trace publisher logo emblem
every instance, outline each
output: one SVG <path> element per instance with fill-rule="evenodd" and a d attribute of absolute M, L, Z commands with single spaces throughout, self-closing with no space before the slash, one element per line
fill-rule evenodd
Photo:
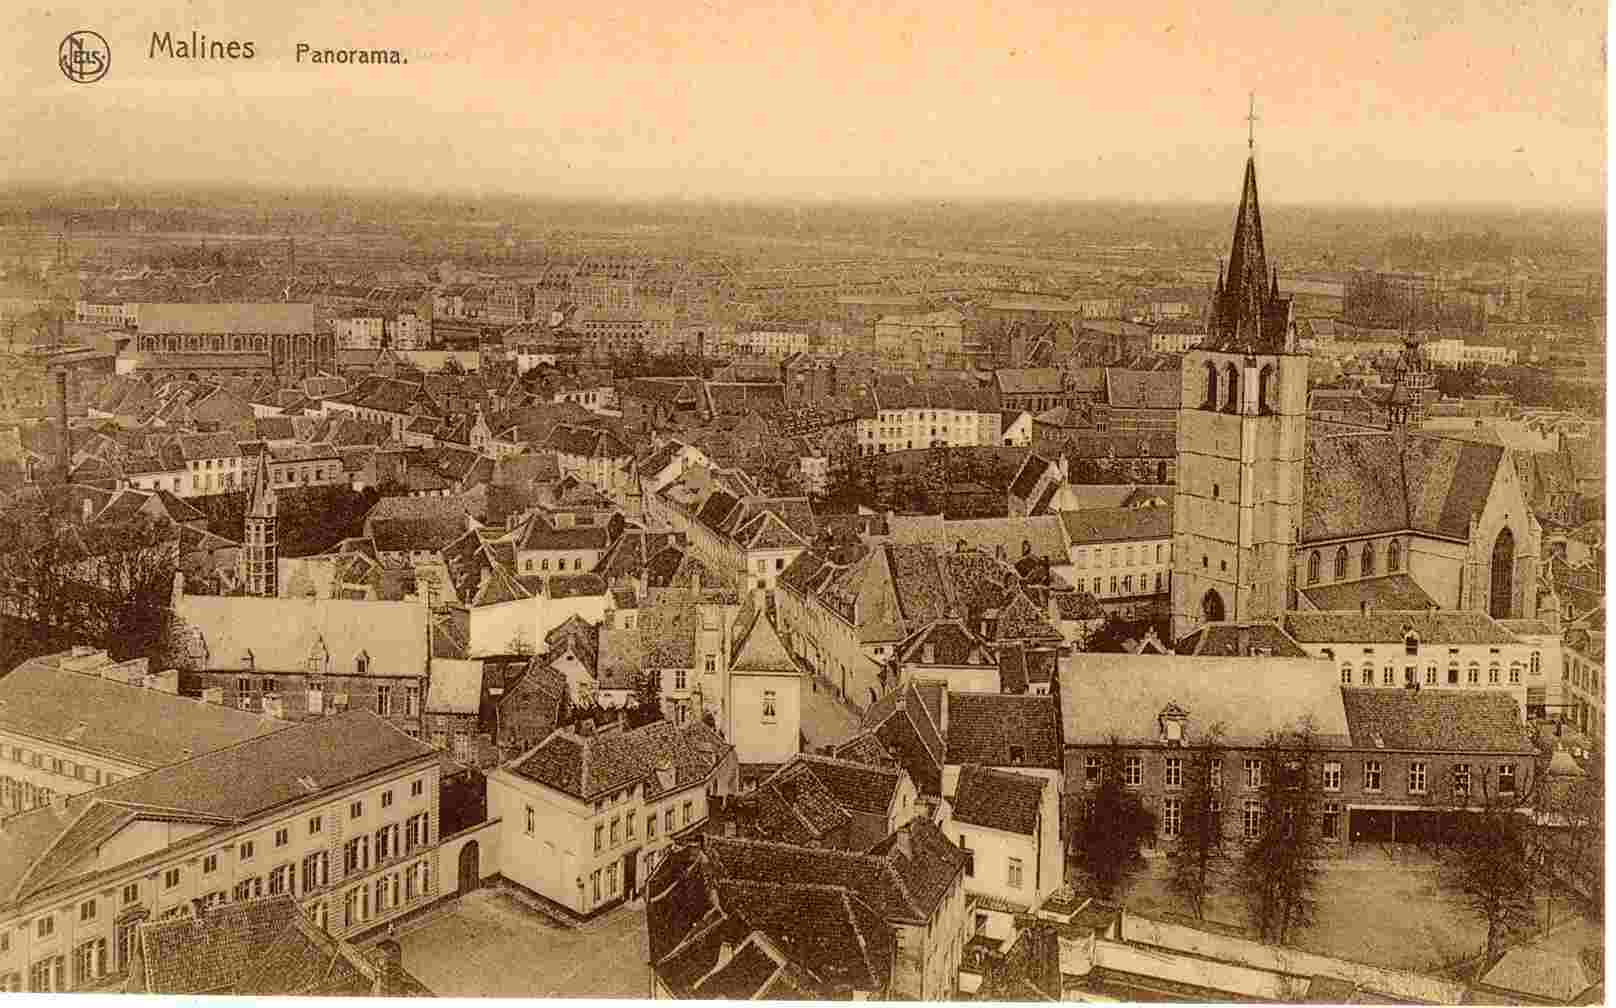
<path fill-rule="evenodd" d="M 71 33 L 64 38 L 59 49 L 59 65 L 66 78 L 76 83 L 93 83 L 103 78 L 110 68 L 110 47 L 105 38 L 95 31 L 82 30 Z"/>

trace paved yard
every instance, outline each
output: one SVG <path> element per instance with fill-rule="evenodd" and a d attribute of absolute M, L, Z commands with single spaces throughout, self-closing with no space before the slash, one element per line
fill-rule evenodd
<path fill-rule="evenodd" d="M 811 750 L 816 750 L 822 746 L 843 742 L 857 732 L 860 722 L 859 716 L 849 707 L 836 698 L 829 683 L 810 674 L 801 678 L 801 732 Z"/>
<path fill-rule="evenodd" d="M 575 930 L 563 927 L 499 889 L 484 888 L 402 927 L 399 936 L 405 966 L 438 996 L 648 998 L 649 976 L 643 904 L 623 906 Z"/>
<path fill-rule="evenodd" d="M 1294 944 L 1308 951 L 1386 967 L 1433 973 L 1476 955 L 1485 946 L 1485 926 L 1447 891 L 1439 889 L 1436 865 L 1429 856 L 1413 848 L 1400 845 L 1359 844 L 1345 859 L 1327 861 L 1318 888 L 1317 923 L 1293 937 Z M 1170 868 L 1166 858 L 1152 858 L 1123 895 L 1126 905 L 1141 912 L 1165 911 L 1189 914 L 1189 906 L 1166 884 Z M 1208 918 L 1242 928 L 1250 924 L 1240 897 L 1225 891 L 1210 903 Z M 1553 920 L 1556 930 L 1573 915 L 1563 896 L 1554 903 Z M 1545 922 L 1540 901 L 1540 926 Z"/>

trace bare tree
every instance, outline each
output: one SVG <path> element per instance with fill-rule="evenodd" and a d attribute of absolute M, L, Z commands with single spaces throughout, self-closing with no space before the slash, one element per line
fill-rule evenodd
<path fill-rule="evenodd" d="M 1445 813 L 1441 837 L 1442 862 L 1439 878 L 1486 926 L 1486 942 L 1482 970 L 1492 963 L 1509 938 L 1535 928 L 1534 879 L 1536 858 L 1529 821 L 1520 813 L 1520 792 L 1500 794 L 1483 771 L 1477 781 L 1454 779 L 1455 807 Z"/>
<path fill-rule="evenodd" d="M 1227 869 L 1227 841 L 1221 804 L 1222 769 L 1225 752 L 1223 744 L 1223 726 L 1218 724 L 1211 727 L 1203 738 L 1188 747 L 1182 796 L 1180 836 L 1171 853 L 1171 885 L 1188 900 L 1197 919 L 1204 919 L 1207 897 L 1214 883 Z"/>
<path fill-rule="evenodd" d="M 1237 878 L 1262 941 L 1284 943 L 1295 930 L 1313 924 L 1317 907 L 1316 891 L 1321 853 L 1317 783 L 1320 771 L 1319 748 L 1314 724 L 1305 719 L 1293 729 L 1271 733 L 1264 743 L 1261 823 L 1256 836 L 1240 859 Z"/>
<path fill-rule="evenodd" d="M 1082 865 L 1094 882 L 1102 897 L 1109 898 L 1121 881 L 1138 866 L 1140 843 L 1155 830 L 1155 818 L 1135 794 L 1125 790 L 1123 779 L 1126 758 L 1118 741 L 1114 737 L 1102 756 L 1102 779 L 1094 798 L 1088 802 L 1074 839 Z"/>

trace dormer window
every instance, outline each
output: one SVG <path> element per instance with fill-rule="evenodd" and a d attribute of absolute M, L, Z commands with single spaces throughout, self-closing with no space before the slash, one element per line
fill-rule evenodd
<path fill-rule="evenodd" d="M 1420 642 L 1418 635 L 1410 629 L 1405 631 L 1403 638 L 1405 649 L 1405 654 L 1412 656 L 1418 654 Z"/>
<path fill-rule="evenodd" d="M 361 651 L 356 658 L 356 675 L 364 676 L 369 674 L 370 658 L 367 652 Z"/>
<path fill-rule="evenodd" d="M 1183 745 L 1185 736 L 1185 724 L 1188 718 L 1188 712 L 1175 703 L 1169 703 L 1158 717 L 1159 727 L 1159 736 L 1163 742 L 1172 745 Z"/>

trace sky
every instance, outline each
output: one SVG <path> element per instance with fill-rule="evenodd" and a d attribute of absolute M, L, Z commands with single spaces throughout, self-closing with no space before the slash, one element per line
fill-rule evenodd
<path fill-rule="evenodd" d="M 1248 94 L 1256 92 L 1256 148 L 1267 202 L 1388 205 L 1493 202 L 1533 206 L 1603 207 L 1606 184 L 1605 6 L 1580 0 L 1231 0 L 1048 4 L 986 0 L 736 3 L 636 0 L 391 0 L 331 2 L 208 0 L 21 0 L 6 40 L 0 181 L 229 182 L 625 198 L 1028 198 L 1226 202 L 1246 154 Z M 111 72 L 92 85 L 68 82 L 56 63 L 62 37 L 84 27 L 101 32 L 113 49 Z M 252 61 L 149 59 L 153 32 L 255 42 Z M 293 59 L 299 41 L 317 48 L 399 48 L 407 65 L 319 66 Z"/>

